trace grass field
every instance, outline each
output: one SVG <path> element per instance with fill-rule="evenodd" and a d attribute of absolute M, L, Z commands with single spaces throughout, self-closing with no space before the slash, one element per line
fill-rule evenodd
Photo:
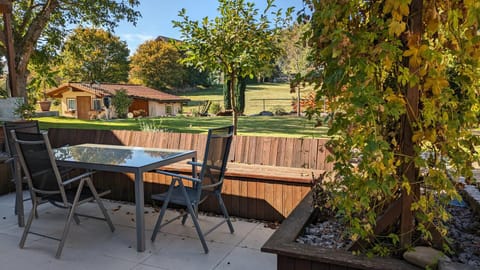
<path fill-rule="evenodd" d="M 327 127 L 314 127 L 315 122 L 302 117 L 290 116 L 247 116 L 253 114 L 257 114 L 261 111 L 266 110 L 272 111 L 275 106 L 282 106 L 288 113 L 291 109 L 291 100 L 295 95 L 290 93 L 289 84 L 279 84 L 267 83 L 265 84 L 248 85 L 246 95 L 246 116 L 239 117 L 238 130 L 238 135 L 257 136 L 292 137 L 315 138 L 326 137 Z M 231 124 L 232 117 L 207 117 L 177 116 L 175 117 L 168 117 L 141 119 L 88 120 L 83 120 L 59 117 L 46 117 L 36 118 L 40 123 L 41 129 L 56 128 L 95 129 L 153 130 L 160 130 L 171 132 L 202 133 L 213 127 L 218 127 Z M 192 91 L 184 94 L 183 96 L 191 99 L 190 105 L 184 108 L 184 113 L 198 108 L 199 104 L 206 100 L 223 104 L 222 88 L 211 88 Z M 262 100 L 257 99 L 265 99 L 265 109 Z"/>
<path fill-rule="evenodd" d="M 266 83 L 260 84 L 247 85 L 245 100 L 246 98 L 245 115 L 257 114 L 260 112 L 265 110 L 273 112 L 276 106 L 283 108 L 286 112 L 290 112 L 292 109 L 292 100 L 296 99 L 296 94 L 290 93 L 290 86 L 286 83 Z M 184 112 L 198 111 L 198 108 L 204 101 L 209 100 L 213 103 L 219 103 L 223 107 L 223 91 L 221 87 L 214 87 L 212 88 L 202 89 L 182 94 L 180 96 L 191 99 L 188 105 L 184 107 Z M 302 94 L 304 94 L 311 90 L 308 88 L 302 90 Z"/>
<path fill-rule="evenodd" d="M 41 129 L 56 128 L 95 129 L 108 130 L 112 129 L 133 130 L 146 130 L 150 129 L 161 130 L 170 132 L 203 133 L 210 128 L 224 126 L 232 123 L 231 117 L 192 117 L 179 116 L 175 117 L 138 119 L 95 120 L 83 120 L 58 117 L 46 117 L 36 118 L 40 123 Z M 238 135 L 257 136 L 289 137 L 312 138 L 326 137 L 326 127 L 315 127 L 313 122 L 306 119 L 288 116 L 277 116 L 273 117 L 261 116 L 250 117 L 244 116 L 239 118 L 238 131 Z"/>

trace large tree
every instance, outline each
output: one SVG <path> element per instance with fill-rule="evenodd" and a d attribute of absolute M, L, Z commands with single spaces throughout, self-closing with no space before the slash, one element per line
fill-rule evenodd
<path fill-rule="evenodd" d="M 77 1 L 59 0 L 18 0 L 13 2 L 13 18 L 12 23 L 15 54 L 15 67 L 14 74 L 17 78 L 18 88 L 12 90 L 12 96 L 26 96 L 26 90 L 28 71 L 28 64 L 32 55 L 35 50 L 39 50 L 53 52 L 59 48 L 63 41 L 65 33 L 70 25 L 81 24 L 87 24 L 100 27 L 104 27 L 110 30 L 117 26 L 118 22 L 125 19 L 134 23 L 140 14 L 133 9 L 139 4 L 139 0 L 81 0 Z M 6 38 L 2 31 L 0 34 L 1 49 L 5 51 Z"/>
<path fill-rule="evenodd" d="M 181 55 L 176 47 L 168 41 L 159 38 L 155 40 L 150 40 L 142 43 L 132 57 L 131 62 L 130 78 L 133 82 L 143 84 L 156 89 L 164 89 L 173 86 L 181 86 L 186 73 L 186 68 L 178 62 L 181 58 Z"/>
<path fill-rule="evenodd" d="M 475 147 L 480 142 L 470 131 L 478 124 L 480 75 L 480 8 L 477 1 L 390 0 L 376 1 L 357 0 L 349 1 L 321 0 L 306 0 L 314 14 L 305 16 L 311 23 L 308 39 L 313 48 L 312 57 L 316 67 L 307 77 L 318 86 L 318 94 L 328 96 L 332 111 L 329 134 L 333 136 L 330 144 L 337 177 L 334 183 L 332 203 L 343 216 L 353 241 L 361 239 L 360 244 L 370 243 L 379 254 L 389 252 L 385 241 L 390 240 L 392 247 L 408 248 L 415 241 L 433 241 L 446 235 L 445 221 L 450 217 L 445 208 L 450 201 L 459 196 L 451 179 L 461 175 L 471 177 L 471 163 L 478 158 Z"/>
<path fill-rule="evenodd" d="M 233 111 L 233 124 L 236 132 L 238 117 L 235 95 L 238 78 L 249 76 L 253 77 L 258 70 L 269 62 L 281 52 L 279 45 L 279 24 L 282 20 L 282 13 L 280 9 L 273 14 L 269 14 L 273 4 L 273 0 L 267 0 L 267 6 L 261 14 L 253 3 L 240 0 L 220 0 L 218 9 L 220 16 L 211 21 L 207 16 L 200 22 L 191 20 L 186 14 L 186 10 L 182 9 L 179 13 L 180 21 L 174 21 L 174 27 L 179 28 L 182 35 L 181 49 L 187 55 L 182 61 L 203 70 L 207 69 L 224 73 L 230 84 L 230 98 Z M 275 18 L 273 23 L 269 20 L 268 16 Z M 292 10 L 287 9 L 287 18 Z"/>
<path fill-rule="evenodd" d="M 128 57 L 129 55 L 129 50 L 125 41 L 121 41 L 120 38 L 105 30 L 92 28 L 83 28 L 79 27 L 74 30 L 72 34 L 67 37 L 60 58 L 62 62 L 60 69 L 64 78 L 70 81 L 85 82 L 108 82 L 115 83 L 128 81 L 129 63 Z"/>
<path fill-rule="evenodd" d="M 309 25 L 305 23 L 296 23 L 289 27 L 283 30 L 281 34 L 281 45 L 284 49 L 284 53 L 277 59 L 277 64 L 281 71 L 289 78 L 291 85 L 291 92 L 297 92 L 297 100 L 296 104 L 297 116 L 301 117 L 301 92 L 300 94 L 301 85 L 297 79 L 306 74 L 310 68 L 310 63 L 308 59 L 308 56 L 310 49 L 303 41 L 302 37 L 304 32 L 308 30 Z"/>

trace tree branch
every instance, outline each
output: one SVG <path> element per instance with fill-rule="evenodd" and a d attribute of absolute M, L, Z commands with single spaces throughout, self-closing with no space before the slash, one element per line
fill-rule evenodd
<path fill-rule="evenodd" d="M 32 20 L 32 22 L 22 40 L 15 42 L 20 46 L 14 46 L 19 49 L 16 54 L 19 55 L 17 66 L 17 70 L 25 70 L 29 61 L 30 57 L 41 34 L 43 30 L 46 27 L 53 12 L 59 5 L 58 0 L 48 0 L 41 11 L 37 14 L 36 18 Z"/>

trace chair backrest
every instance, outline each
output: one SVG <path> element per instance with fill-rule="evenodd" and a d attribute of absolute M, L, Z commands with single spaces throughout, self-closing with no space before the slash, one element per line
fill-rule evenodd
<path fill-rule="evenodd" d="M 61 194 L 66 202 L 65 192 L 63 188 L 61 176 L 56 165 L 55 159 L 51 148 L 47 133 L 35 133 L 17 132 L 13 129 L 11 135 L 15 143 L 15 148 L 18 155 L 18 158 L 26 177 L 30 189 L 37 195 L 42 197 L 51 194 Z"/>
<path fill-rule="evenodd" d="M 223 184 L 224 176 L 226 169 L 228 158 L 233 137 L 233 125 L 219 128 L 209 129 L 203 162 L 199 177 L 202 181 L 202 190 L 212 191 L 216 190 L 221 191 Z"/>
<path fill-rule="evenodd" d="M 34 120 L 30 120 L 26 121 L 22 120 L 23 121 L 8 121 L 4 122 L 3 127 L 5 140 L 5 144 L 6 152 L 12 157 L 16 156 L 15 142 L 14 141 L 11 134 L 11 130 L 15 130 L 16 132 L 33 133 L 39 133 L 40 131 L 38 121 Z"/>

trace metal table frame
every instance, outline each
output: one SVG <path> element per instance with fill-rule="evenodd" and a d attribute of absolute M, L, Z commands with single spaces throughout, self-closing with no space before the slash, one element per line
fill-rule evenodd
<path fill-rule="evenodd" d="M 178 150 L 154 148 L 146 148 L 130 146 L 109 145 L 101 144 L 84 144 L 79 146 L 83 146 L 95 148 L 114 149 L 128 149 L 133 151 L 138 150 L 166 151 L 169 152 L 178 152 L 178 154 L 167 159 L 162 159 L 137 166 L 126 166 L 115 164 L 102 164 L 87 162 L 66 160 L 56 157 L 57 165 L 61 166 L 84 169 L 90 170 L 103 171 L 126 173 L 133 173 L 135 176 L 135 193 L 136 217 L 137 251 L 141 252 L 145 251 L 145 230 L 144 207 L 144 188 L 143 173 L 153 170 L 166 165 L 187 159 L 192 159 L 195 163 L 196 159 L 196 150 Z M 54 149 L 54 153 L 60 149 L 68 149 L 76 146 L 68 146 L 60 148 Z"/>

